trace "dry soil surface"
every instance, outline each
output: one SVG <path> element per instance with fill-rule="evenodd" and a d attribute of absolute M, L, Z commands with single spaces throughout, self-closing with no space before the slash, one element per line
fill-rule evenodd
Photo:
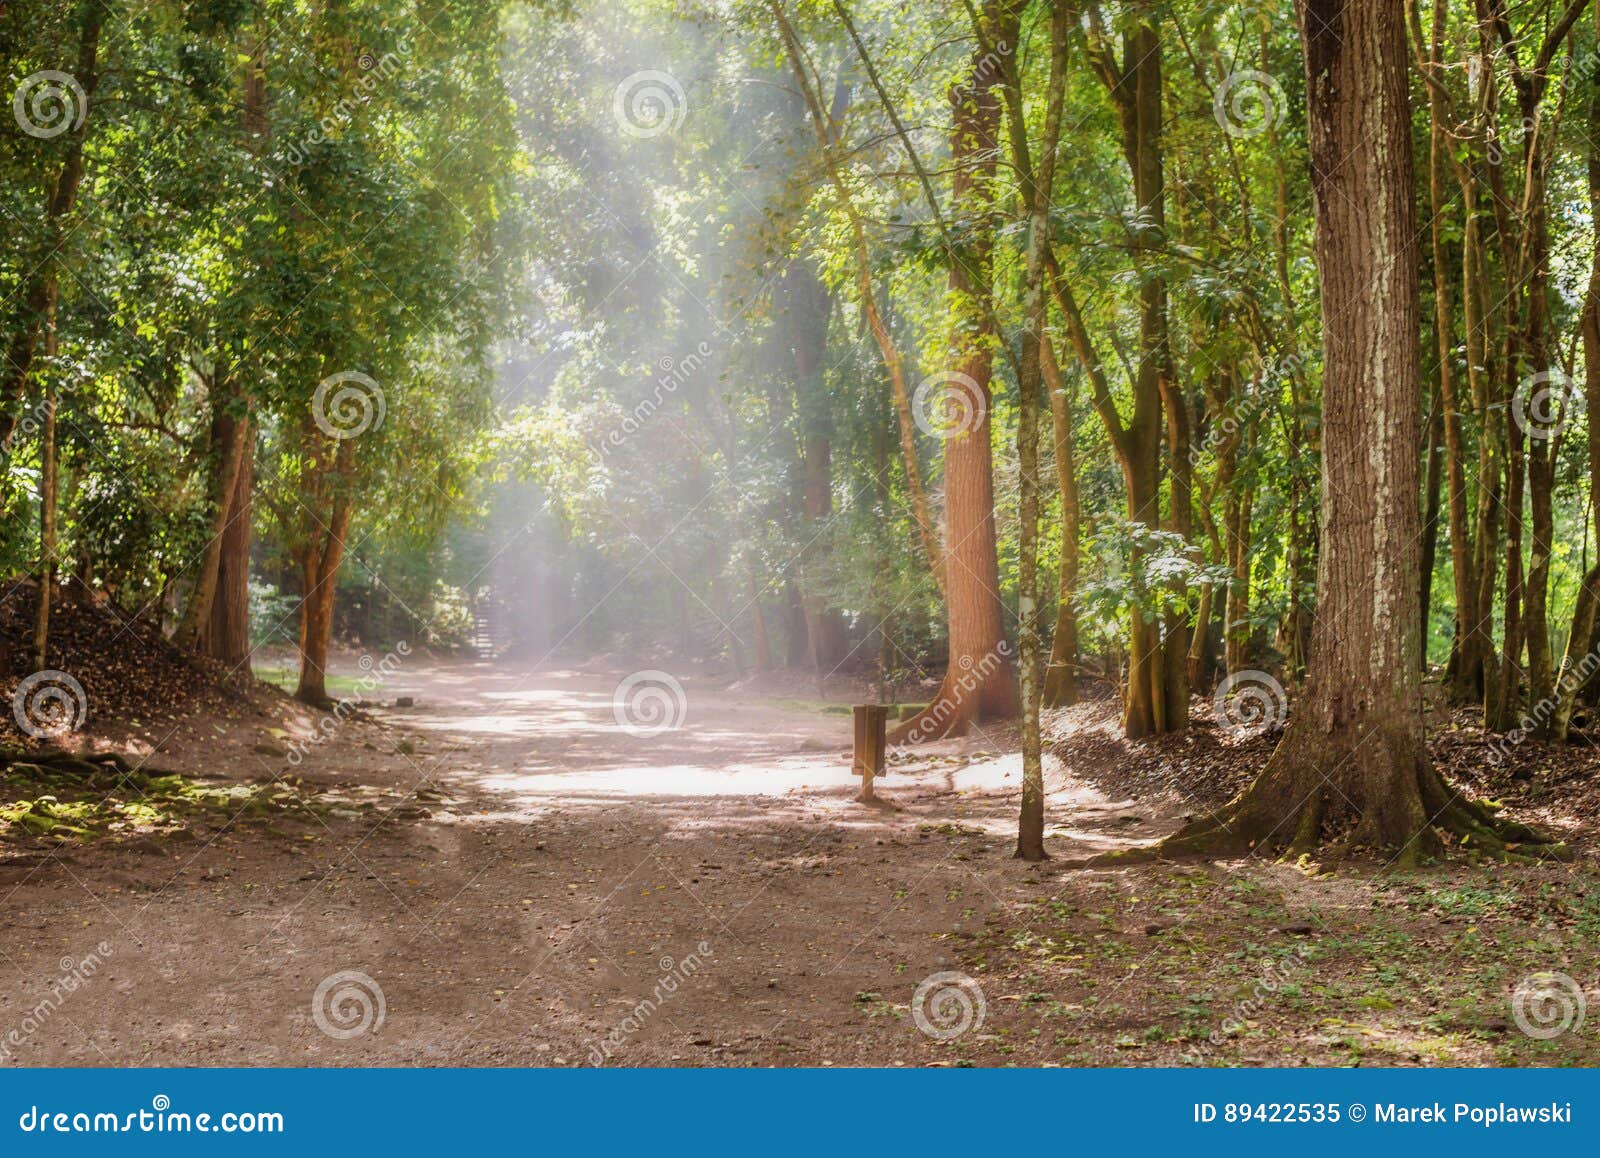
<path fill-rule="evenodd" d="M 680 726 L 648 735 L 616 717 L 613 695 L 626 673 L 407 663 L 375 692 L 387 706 L 335 724 L 291 767 L 273 719 L 191 720 L 182 733 L 157 738 L 155 761 L 192 774 L 240 781 L 291 778 L 349 807 L 191 828 L 185 839 L 127 839 L 29 852 L 0 862 L 0 1057 L 6 1064 L 517 1065 L 795 1065 L 1459 1063 L 1594 1060 L 1594 1028 L 1572 1020 L 1549 1038 L 1523 1032 L 1513 997 L 1522 978 L 1549 970 L 1593 987 L 1600 916 L 1591 868 L 1449 869 L 1391 879 L 1381 868 L 1331 879 L 1252 862 L 1086 872 L 1061 860 L 1160 836 L 1195 806 L 1172 794 L 1153 801 L 1112 800 L 1054 760 L 1049 769 L 1052 861 L 1040 867 L 1011 859 L 1020 763 L 1008 736 L 983 734 L 918 749 L 881 782 L 879 806 L 858 804 L 847 758 L 849 717 L 730 693 L 688 678 Z M 1561 1010 L 1542 1001 L 1534 1012 L 1548 1028 Z M 307 736 L 319 721 L 307 714 L 291 730 Z"/>
<path fill-rule="evenodd" d="M 682 726 L 651 735 L 617 722 L 612 697 L 625 672 L 521 671 L 480 664 L 429 667 L 410 663 L 368 697 L 415 702 L 340 723 L 295 766 L 255 747 L 289 745 L 263 726 L 199 726 L 161 745 L 153 761 L 186 772 L 243 780 L 295 775 L 312 787 L 383 789 L 382 824 L 352 809 L 270 826 L 219 826 L 178 841 L 136 840 L 15 857 L 0 868 L 0 1022 L 22 1026 L 8 1053 L 11 1064 L 574 1064 L 929 1063 L 945 1046 L 904 1015 L 922 978 L 961 967 L 953 934 L 978 929 L 997 906 L 1038 892 L 1038 869 L 1010 860 L 1019 761 L 999 736 L 926 746 L 879 783 L 880 807 L 861 806 L 848 765 L 849 718 L 747 700 L 687 681 Z M 1107 844 L 1129 809 L 1082 788 L 1058 794 L 1083 842 Z"/>

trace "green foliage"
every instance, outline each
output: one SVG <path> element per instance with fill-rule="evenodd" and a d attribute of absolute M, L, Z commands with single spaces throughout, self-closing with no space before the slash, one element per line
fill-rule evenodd
<path fill-rule="evenodd" d="M 830 172 L 770 9 L 657 0 L 522 4 L 370 1 L 313 10 L 281 0 L 217 0 L 181 5 L 13 1 L 0 16 L 11 93 L 40 71 L 78 69 L 92 17 L 100 15 L 96 73 L 80 129 L 36 136 L 8 119 L 0 165 L 0 348 L 44 329 L 29 294 L 45 275 L 56 288 L 54 357 L 37 341 L 30 375 L 0 409 L 18 427 L 0 453 L 0 570 L 17 574 L 38 562 L 40 403 L 48 382 L 60 388 L 61 564 L 126 606 L 181 606 L 210 533 L 217 417 L 254 420 L 256 631 L 282 641 L 305 561 L 340 509 L 352 511 L 338 591 L 340 631 L 460 647 L 479 601 L 506 576 L 536 579 L 550 643 L 672 642 L 749 659 L 759 614 L 793 657 L 804 602 L 838 616 L 858 663 L 876 647 L 936 666 L 943 656 L 944 609 L 917 542 L 909 468 L 940 506 L 944 446 L 919 430 L 907 465 L 883 365 L 862 316 L 858 221 L 870 280 L 911 387 L 948 369 L 952 343 L 993 318 L 992 428 L 1002 601 L 1014 611 L 1019 546 L 1015 441 L 1026 220 L 1004 130 L 985 207 L 955 196 L 950 95 L 972 69 L 977 41 L 968 8 L 857 0 L 858 48 L 829 2 L 783 6 L 827 108 Z M 1271 653 L 1314 576 L 1321 376 L 1301 53 L 1288 0 L 1105 6 L 1073 27 L 1050 240 L 1100 364 L 1102 398 L 1054 298 L 1047 332 L 1067 380 L 1081 519 L 1079 542 L 1060 541 L 1061 498 L 1047 489 L 1042 564 L 1048 601 L 1064 555 L 1081 557 L 1077 610 L 1085 649 L 1115 653 L 1129 618 L 1193 613 L 1203 590 L 1242 589 L 1253 650 Z M 1547 361 L 1571 362 L 1593 254 L 1586 105 L 1596 71 L 1594 30 L 1581 20 L 1553 60 L 1538 145 L 1549 202 Z M 1164 446 L 1157 529 L 1132 526 L 1109 425 L 1131 423 L 1150 293 L 1165 301 L 1169 371 L 1188 414 L 1189 452 Z M 1148 19 L 1162 42 L 1164 222 L 1134 194 L 1121 122 L 1096 54 Z M 1476 369 L 1492 394 L 1457 407 L 1468 454 L 1467 502 L 1486 501 L 1475 450 L 1502 425 L 1509 383 L 1541 367 L 1505 311 L 1511 271 L 1495 240 L 1484 259 L 1492 341 L 1473 368 L 1457 320 L 1444 345 L 1462 392 Z M 1556 450 L 1549 597 L 1555 642 L 1589 564 L 1587 419 L 1578 414 Z M 1445 158 L 1507 189 L 1478 203 L 1480 233 L 1500 230 L 1493 206 L 1518 204 L 1525 178 L 1513 78 L 1497 67 L 1498 125 L 1452 128 Z M 1023 5 L 1016 43 L 994 49 L 1034 146 L 1044 128 L 1047 7 Z M 374 381 L 384 413 L 351 441 L 324 436 L 314 420 L 319 387 L 339 373 Z M 1446 5 L 1442 86 L 1456 110 L 1479 107 L 1468 57 L 1500 34 Z M 995 240 L 992 302 L 950 291 L 950 265 L 987 234 Z M 1429 654 L 1447 657 L 1453 609 L 1446 524 L 1440 525 Z M 1454 200 L 1439 217 L 1445 263 L 1458 275 L 1468 232 Z M 49 196 L 80 150 L 84 171 L 75 204 L 57 221 Z M 1437 352 L 1429 299 L 1421 344 L 1432 393 Z M 1233 531 L 1242 530 L 1246 575 L 1225 571 Z M 1512 34 L 1538 39 L 1542 15 L 1514 12 Z M 1419 81 L 1414 109 L 1420 151 L 1431 115 Z M 1185 459 L 1194 484 L 1187 513 L 1175 480 Z"/>

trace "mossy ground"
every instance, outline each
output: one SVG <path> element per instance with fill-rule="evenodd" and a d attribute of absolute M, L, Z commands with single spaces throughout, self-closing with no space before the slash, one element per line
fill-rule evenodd
<path fill-rule="evenodd" d="M 210 782 L 174 772 L 128 766 L 124 760 L 116 762 L 19 756 L 9 759 L 0 771 L 0 843 L 80 844 L 109 839 L 187 834 L 193 824 L 269 823 L 309 818 L 329 808 L 292 777 L 280 777 L 269 783 Z"/>
<path fill-rule="evenodd" d="M 1454 866 L 1414 873 L 1308 878 L 1287 865 L 1158 866 L 1059 876 L 1057 889 L 993 915 L 982 932 L 956 934 L 962 966 L 984 986 L 991 1015 L 983 1032 L 949 1043 L 952 1062 L 1082 1065 L 1600 1065 L 1600 1025 L 1571 1016 L 1567 1028 L 1546 1038 L 1523 1032 L 1512 1004 L 1519 981 L 1539 973 L 1561 973 L 1592 993 L 1600 984 L 1600 870 L 1592 865 L 1547 868 Z M 1531 1023 L 1540 1034 L 1556 1028 L 1560 1011 L 1546 1010 L 1551 1020 Z"/>

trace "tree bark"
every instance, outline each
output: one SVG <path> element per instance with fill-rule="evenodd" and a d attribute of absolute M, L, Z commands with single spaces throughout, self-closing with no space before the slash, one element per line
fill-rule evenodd
<path fill-rule="evenodd" d="M 942 685 L 926 709 L 894 731 L 896 741 L 935 739 L 964 733 L 974 721 L 1014 716 L 1019 708 L 1016 675 L 1007 652 L 1003 605 L 1001 600 L 995 524 L 990 389 L 995 332 L 990 302 L 995 203 L 993 188 L 1001 107 L 998 89 L 1003 73 L 980 46 L 974 50 L 971 72 L 949 92 L 952 112 L 952 204 L 972 224 L 967 248 L 952 261 L 948 276 L 951 323 L 951 373 L 944 455 L 945 590 L 949 639 L 948 664 Z M 998 29 L 1003 4 L 990 0 L 981 17 Z"/>
<path fill-rule="evenodd" d="M 182 619 L 173 636 L 173 642 L 183 648 L 209 652 L 208 636 L 224 550 L 224 537 L 228 526 L 250 426 L 247 418 L 226 415 L 226 405 L 237 393 L 222 382 L 213 382 L 213 433 L 222 430 L 223 417 L 233 418 L 226 426 L 227 442 L 213 445 L 209 498 L 211 517 L 207 540 L 198 565 L 191 594 Z"/>
<path fill-rule="evenodd" d="M 1050 398 L 1057 481 L 1061 504 L 1061 534 L 1057 605 L 1051 653 L 1044 680 L 1043 705 L 1052 709 L 1076 704 L 1079 657 L 1076 602 L 1079 568 L 1079 540 L 1081 529 L 1081 512 L 1074 448 L 1072 402 L 1051 343 L 1047 339 L 1042 346 L 1044 379 Z"/>
<path fill-rule="evenodd" d="M 1050 5 L 1052 52 L 1039 169 L 1022 182 L 1029 208 L 1027 257 L 1024 286 L 1024 321 L 1019 372 L 1019 420 L 1017 437 L 1020 481 L 1020 518 L 1018 579 L 1020 692 L 1022 700 L 1022 790 L 1016 858 L 1031 861 L 1044 860 L 1044 787 L 1038 678 L 1040 651 L 1037 608 L 1038 464 L 1039 397 L 1045 376 L 1048 305 L 1046 285 L 1050 206 L 1063 108 L 1069 19 L 1065 3 Z"/>
<path fill-rule="evenodd" d="M 1531 830 L 1497 818 L 1451 791 L 1429 764 L 1424 739 L 1418 649 L 1420 366 L 1416 341 L 1420 326 L 1403 8 L 1389 0 L 1297 0 L 1296 9 L 1304 48 L 1312 178 L 1317 222 L 1315 253 L 1322 293 L 1324 360 L 1323 477 L 1317 611 L 1307 687 L 1280 744 L 1258 779 L 1218 816 L 1190 824 L 1145 854 L 1280 850 L 1309 855 L 1327 833 L 1338 833 L 1345 848 L 1382 850 L 1404 866 L 1444 852 L 1443 831 L 1490 851 L 1559 850 Z"/>
<path fill-rule="evenodd" d="M 235 669 L 245 665 L 250 659 L 249 585 L 254 473 L 255 431 L 249 417 L 233 418 L 225 416 L 215 436 L 226 443 L 238 435 L 233 426 L 244 426 L 239 462 L 234 475 L 234 485 L 228 504 L 228 515 L 221 539 L 219 566 L 206 641 L 207 653 Z"/>
<path fill-rule="evenodd" d="M 307 420 L 301 430 L 307 446 L 306 463 L 301 481 L 301 509 L 303 513 L 296 551 L 303 580 L 299 638 L 301 662 L 296 698 L 315 707 L 328 707 L 332 702 L 326 690 L 326 672 L 331 639 L 337 579 L 353 514 L 350 494 L 355 472 L 355 438 L 336 440 L 330 451 L 327 440 Z"/>

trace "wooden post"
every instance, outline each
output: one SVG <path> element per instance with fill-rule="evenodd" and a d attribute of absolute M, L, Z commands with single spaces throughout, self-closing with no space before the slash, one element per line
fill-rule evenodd
<path fill-rule="evenodd" d="M 865 804 L 874 801 L 873 779 L 884 771 L 886 740 L 887 705 L 858 705 L 853 708 L 854 732 L 853 759 L 853 774 L 863 777 L 859 800 Z"/>

